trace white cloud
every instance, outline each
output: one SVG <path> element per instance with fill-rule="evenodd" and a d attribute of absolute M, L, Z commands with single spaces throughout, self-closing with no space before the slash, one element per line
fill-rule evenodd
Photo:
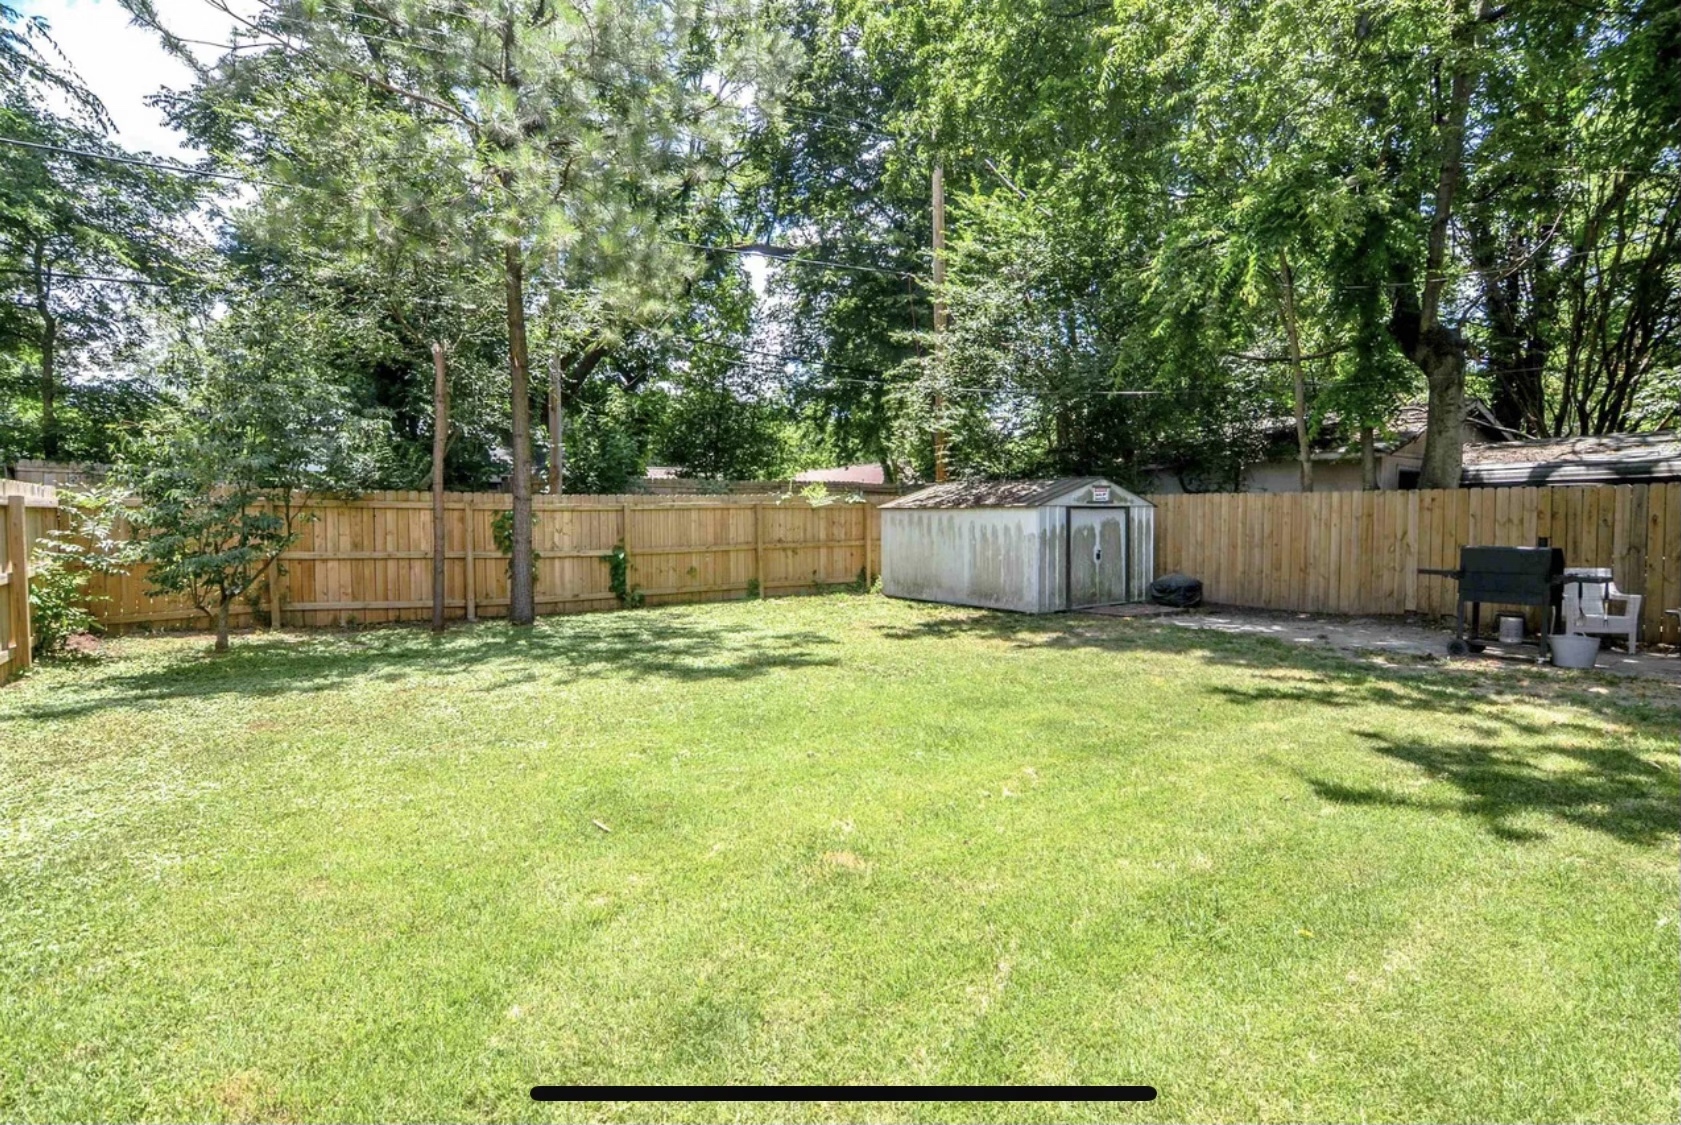
<path fill-rule="evenodd" d="M 192 69 L 163 50 L 154 31 L 132 24 L 130 14 L 115 0 L 24 0 L 18 5 L 26 15 L 42 15 L 50 24 L 51 35 L 89 89 L 104 103 L 117 128 L 117 140 L 126 147 L 178 159 L 189 159 L 196 155 L 183 148 L 181 135 L 164 124 L 160 111 L 146 104 L 146 98 L 165 89 L 184 89 L 193 82 Z M 177 36 L 226 44 L 235 25 L 227 16 L 201 0 L 156 0 L 159 20 Z M 221 53 L 212 47 L 192 46 L 196 56 L 207 63 Z"/>

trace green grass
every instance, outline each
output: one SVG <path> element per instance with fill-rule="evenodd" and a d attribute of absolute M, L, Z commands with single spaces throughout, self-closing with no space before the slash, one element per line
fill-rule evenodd
<path fill-rule="evenodd" d="M 1015 618 L 849 595 L 550 619 L 521 634 L 493 622 L 435 639 L 417 629 L 237 637 L 231 656 L 209 657 L 203 637 L 125 640 L 98 662 L 52 666 L 0 691 L 0 1119 L 919 1120 L 1443 1119 L 1674 1121 L 1681 1112 L 1677 722 L 1673 689 L 1475 665 L 1369 663 L 1139 621 Z M 532 1105 L 532 1083 L 1154 1083 L 1162 1095 L 1150 1105 Z"/>

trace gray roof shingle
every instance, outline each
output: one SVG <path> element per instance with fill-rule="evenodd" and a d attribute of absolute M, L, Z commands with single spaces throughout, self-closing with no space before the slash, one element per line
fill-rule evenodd
<path fill-rule="evenodd" d="M 1468 485 L 1502 483 L 1556 483 L 1587 484 L 1647 480 L 1681 479 L 1681 432 L 1654 432 L 1650 433 L 1582 436 L 1487 444 L 1469 444 L 1464 448 L 1462 482 Z"/>

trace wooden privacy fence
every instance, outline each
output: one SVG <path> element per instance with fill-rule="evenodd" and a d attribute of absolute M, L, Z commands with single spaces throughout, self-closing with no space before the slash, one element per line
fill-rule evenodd
<path fill-rule="evenodd" d="M 743 596 L 753 587 L 770 596 L 853 582 L 876 571 L 880 522 L 873 503 L 838 503 L 816 508 L 799 499 L 780 504 L 763 497 L 653 497 L 639 496 L 535 497 L 536 603 L 540 614 L 607 609 L 617 606 L 608 558 L 621 543 L 628 554 L 628 584 L 650 604 L 715 600 Z M 232 624 L 269 623 L 277 600 L 282 625 L 331 625 L 429 619 L 431 609 L 432 505 L 430 492 L 383 492 L 348 501 L 322 501 L 310 506 L 316 520 L 302 526 L 299 541 L 280 557 L 284 571 L 229 614 Z M 505 616 L 508 606 L 507 557 L 495 547 L 491 521 L 512 505 L 507 494 L 446 493 L 445 609 L 450 618 Z M 104 625 L 118 631 L 138 626 L 203 625 L 206 618 L 181 597 L 149 597 L 143 565 L 121 575 L 93 578 L 94 610 Z"/>
<path fill-rule="evenodd" d="M 1641 635 L 1646 642 L 1677 641 L 1675 621 L 1662 611 L 1681 606 L 1681 483 L 1587 487 L 1498 488 L 1442 491 L 1176 495 L 1156 497 L 1157 573 L 1182 572 L 1201 579 L 1208 602 L 1273 609 L 1351 614 L 1453 614 L 1458 587 L 1453 579 L 1417 574 L 1418 568 L 1455 568 L 1463 545 L 1533 546 L 1541 536 L 1565 551 L 1566 566 L 1610 567 L 1621 590 L 1644 594 Z"/>
<path fill-rule="evenodd" d="M 0 683 L 31 664 L 31 633 L 28 593 L 29 553 L 34 543 L 57 526 L 57 492 L 49 486 L 0 479 Z"/>

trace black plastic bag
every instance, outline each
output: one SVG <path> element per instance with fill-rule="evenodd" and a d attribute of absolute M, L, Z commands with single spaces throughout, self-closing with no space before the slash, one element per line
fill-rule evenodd
<path fill-rule="evenodd" d="M 1154 604 L 1179 608 L 1194 608 L 1202 603 L 1202 584 L 1200 580 L 1178 573 L 1173 573 L 1156 579 L 1149 588 L 1149 600 Z"/>

